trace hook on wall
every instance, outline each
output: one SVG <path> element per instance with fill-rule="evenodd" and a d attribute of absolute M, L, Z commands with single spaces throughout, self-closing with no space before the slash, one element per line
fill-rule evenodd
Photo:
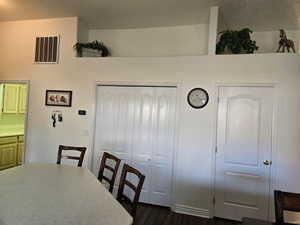
<path fill-rule="evenodd" d="M 55 129 L 57 121 L 60 122 L 64 121 L 63 120 L 63 115 L 61 111 L 55 111 L 55 109 L 52 113 L 51 117 L 52 121 L 52 125 Z"/>
<path fill-rule="evenodd" d="M 56 114 L 54 113 L 53 112 L 51 118 L 53 121 L 52 120 L 52 125 L 55 129 L 56 125 Z"/>

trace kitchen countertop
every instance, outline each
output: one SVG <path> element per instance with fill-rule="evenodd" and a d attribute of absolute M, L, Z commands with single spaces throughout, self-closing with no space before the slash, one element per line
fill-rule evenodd
<path fill-rule="evenodd" d="M 24 135 L 24 129 L 10 129 L 4 130 L 0 129 L 0 138 L 3 137 L 18 136 Z"/>

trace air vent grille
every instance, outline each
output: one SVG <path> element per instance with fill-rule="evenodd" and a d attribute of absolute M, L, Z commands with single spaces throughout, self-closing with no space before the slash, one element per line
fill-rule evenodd
<path fill-rule="evenodd" d="M 36 39 L 35 58 L 35 63 L 58 63 L 59 43 L 59 36 L 50 36 L 46 37 L 37 37 Z"/>

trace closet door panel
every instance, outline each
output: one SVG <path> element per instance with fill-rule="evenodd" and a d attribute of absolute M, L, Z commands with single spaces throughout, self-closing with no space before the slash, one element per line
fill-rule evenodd
<path fill-rule="evenodd" d="M 132 127 L 134 115 L 134 102 L 135 96 L 132 89 L 124 87 L 110 87 L 102 86 L 98 88 L 97 95 L 97 112 L 95 140 L 93 170 L 94 174 L 98 173 L 100 162 L 103 152 L 108 152 L 115 155 L 123 160 L 123 162 L 130 163 L 131 161 L 131 144 Z M 116 181 L 116 186 L 118 183 L 122 167 L 121 165 Z"/>
<path fill-rule="evenodd" d="M 134 144 L 132 154 L 132 166 L 136 168 L 142 172 L 146 177 L 143 187 L 140 200 L 142 202 L 150 202 L 149 189 L 151 181 L 151 168 L 152 144 L 152 137 L 153 131 L 152 127 L 153 113 L 155 97 L 154 88 L 150 87 L 135 87 L 134 89 L 136 93 L 134 126 L 133 139 Z M 135 182 L 135 180 L 132 181 Z"/>
<path fill-rule="evenodd" d="M 152 204 L 156 204 L 168 206 L 170 205 L 170 200 L 172 183 L 173 167 L 174 138 L 175 122 L 176 96 L 176 88 L 156 88 L 156 105 L 155 109 L 153 113 L 154 120 L 153 121 L 153 145 L 151 165 L 152 170 L 151 195 L 151 200 Z"/>

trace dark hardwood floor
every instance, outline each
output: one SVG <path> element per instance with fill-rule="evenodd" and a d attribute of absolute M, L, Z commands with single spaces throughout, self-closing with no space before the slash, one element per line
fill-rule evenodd
<path fill-rule="evenodd" d="M 134 225 L 240 225 L 240 223 L 234 221 L 216 218 L 212 219 L 208 219 L 192 216 L 174 213 L 168 208 L 162 207 L 143 204 L 140 204 L 138 208 L 135 223 Z"/>

